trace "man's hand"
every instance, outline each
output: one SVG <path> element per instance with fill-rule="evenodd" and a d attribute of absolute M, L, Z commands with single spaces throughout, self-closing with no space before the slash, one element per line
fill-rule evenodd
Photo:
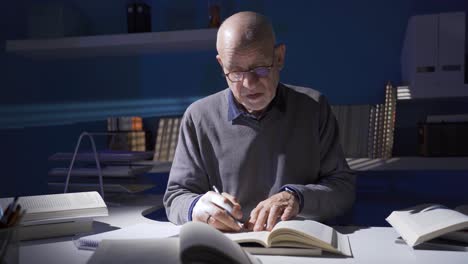
<path fill-rule="evenodd" d="M 260 231 L 265 230 L 271 231 L 278 221 L 279 217 L 283 221 L 288 220 L 295 217 L 299 212 L 299 202 L 295 195 L 285 191 L 278 193 L 259 203 L 253 211 L 251 212 L 249 221 L 248 222 L 246 228 L 250 230 L 256 231 Z"/>
<path fill-rule="evenodd" d="M 195 221 L 204 222 L 220 230 L 225 231 L 240 231 L 241 228 L 232 217 L 225 212 L 228 211 L 236 218 L 240 220 L 242 217 L 241 205 L 237 202 L 236 198 L 226 193 L 219 194 L 212 191 L 209 191 L 200 198 L 197 202 L 193 209 L 192 214 L 192 220 Z"/>

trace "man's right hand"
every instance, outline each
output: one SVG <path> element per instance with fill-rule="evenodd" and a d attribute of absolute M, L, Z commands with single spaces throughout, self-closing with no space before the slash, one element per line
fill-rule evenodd
<path fill-rule="evenodd" d="M 242 213 L 240 204 L 237 202 L 236 198 L 226 193 L 219 194 L 212 191 L 209 191 L 198 200 L 192 211 L 192 220 L 195 221 L 204 222 L 222 231 L 234 231 L 236 232 L 241 230 L 241 228 L 232 217 L 225 212 L 228 211 L 237 219 L 242 219 Z"/>

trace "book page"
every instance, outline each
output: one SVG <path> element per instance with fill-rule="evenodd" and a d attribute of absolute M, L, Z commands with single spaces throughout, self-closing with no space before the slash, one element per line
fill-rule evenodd
<path fill-rule="evenodd" d="M 311 248 L 318 247 L 330 252 L 340 254 L 347 256 L 352 256 L 352 254 L 348 236 L 342 234 L 338 232 L 331 227 L 316 221 L 310 220 L 291 220 L 289 221 L 283 221 L 278 223 L 273 229 L 270 235 L 269 242 L 271 246 L 276 247 L 276 246 L 281 247 L 289 246 L 294 247 Z"/>
<path fill-rule="evenodd" d="M 100 207 L 106 207 L 106 206 L 100 195 L 96 192 L 83 192 L 81 193 L 72 193 L 56 194 L 46 195 L 30 196 L 20 197 L 18 202 L 22 207 L 26 209 L 28 213 L 46 212 L 66 210 L 71 210 L 91 208 Z"/>
<path fill-rule="evenodd" d="M 386 220 L 389 222 L 410 246 L 414 246 L 428 240 L 449 232 L 459 230 L 464 228 L 468 228 L 468 216 L 440 205 L 429 205 L 425 204 L 403 210 L 392 212 Z"/>
<path fill-rule="evenodd" d="M 181 259 L 183 263 L 223 263 L 228 264 L 247 263 L 260 263 L 259 260 L 245 251 L 236 243 L 228 238 L 221 232 L 206 224 L 198 222 L 190 222 L 183 225 L 180 232 L 180 249 Z"/>
<path fill-rule="evenodd" d="M 119 264 L 135 263 L 142 264 L 167 263 L 172 263 L 177 264 L 181 263 L 179 255 L 179 238 L 166 238 L 164 239 L 151 239 L 129 240 L 103 240 L 96 251 L 88 262 L 88 264 L 108 263 Z"/>
<path fill-rule="evenodd" d="M 275 235 L 279 235 L 283 233 L 290 233 L 297 236 L 298 232 L 301 235 L 313 240 L 319 241 L 325 244 L 332 245 L 333 233 L 333 228 L 318 222 L 310 220 L 291 220 L 289 221 L 281 221 L 273 228 L 271 238 L 269 239 L 273 240 Z"/>
<path fill-rule="evenodd" d="M 232 233 L 225 233 L 226 236 L 232 240 L 238 243 L 257 243 L 265 247 L 269 247 L 268 241 L 268 237 L 270 233 L 269 231 L 260 231 L 256 232 L 252 232 Z"/>

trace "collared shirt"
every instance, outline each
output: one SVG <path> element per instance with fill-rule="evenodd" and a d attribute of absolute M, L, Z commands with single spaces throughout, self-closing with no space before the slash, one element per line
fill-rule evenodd
<path fill-rule="evenodd" d="M 243 116 L 256 120 L 261 120 L 273 107 L 277 107 L 281 112 L 285 112 L 285 101 L 283 88 L 281 83 L 279 83 L 276 92 L 275 96 L 272 100 L 267 107 L 266 111 L 259 116 L 258 117 L 254 115 L 249 113 L 242 108 L 236 100 L 231 90 L 229 91 L 228 96 L 228 121 L 232 121 L 238 117 Z"/>

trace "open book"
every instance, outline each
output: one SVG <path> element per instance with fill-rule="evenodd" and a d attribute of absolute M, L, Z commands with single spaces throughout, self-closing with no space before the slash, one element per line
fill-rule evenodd
<path fill-rule="evenodd" d="M 66 235 L 71 235 L 79 233 L 92 231 L 92 222 L 94 217 L 107 216 L 108 212 L 107 207 L 100 195 L 96 192 L 84 192 L 80 193 L 68 193 L 44 195 L 30 196 L 19 197 L 17 204 L 27 211 L 20 222 L 19 236 L 20 240 L 24 240 L 59 236 Z M 4 211 L 14 198 L 2 198 L 0 201 L 0 206 Z"/>
<path fill-rule="evenodd" d="M 227 264 L 256 264 L 262 263 L 256 257 L 251 255 L 245 251 L 236 243 L 230 240 L 219 231 L 212 227 L 204 223 L 196 222 L 189 222 L 182 226 L 179 238 L 145 239 L 121 240 L 103 240 L 89 261 L 88 264 L 107 263 L 119 264 L 122 263 L 137 263 L 141 264 L 150 263 L 211 263 L 216 264 L 220 263 Z"/>
<path fill-rule="evenodd" d="M 427 204 L 423 204 L 403 210 L 392 212 L 386 219 L 387 222 L 391 224 L 406 242 L 409 245 L 413 247 L 435 238 L 441 238 L 463 242 L 463 241 L 468 242 L 468 232 L 465 231 L 468 229 L 468 216 L 460 212 L 445 207 L 441 205 Z"/>
<path fill-rule="evenodd" d="M 291 220 L 289 221 L 282 221 L 276 224 L 272 231 L 248 232 L 227 234 L 228 237 L 244 246 L 246 250 L 255 254 L 294 255 L 320 255 L 320 250 L 352 257 L 352 253 L 348 236 L 340 233 L 328 226 L 318 222 L 310 220 Z"/>

